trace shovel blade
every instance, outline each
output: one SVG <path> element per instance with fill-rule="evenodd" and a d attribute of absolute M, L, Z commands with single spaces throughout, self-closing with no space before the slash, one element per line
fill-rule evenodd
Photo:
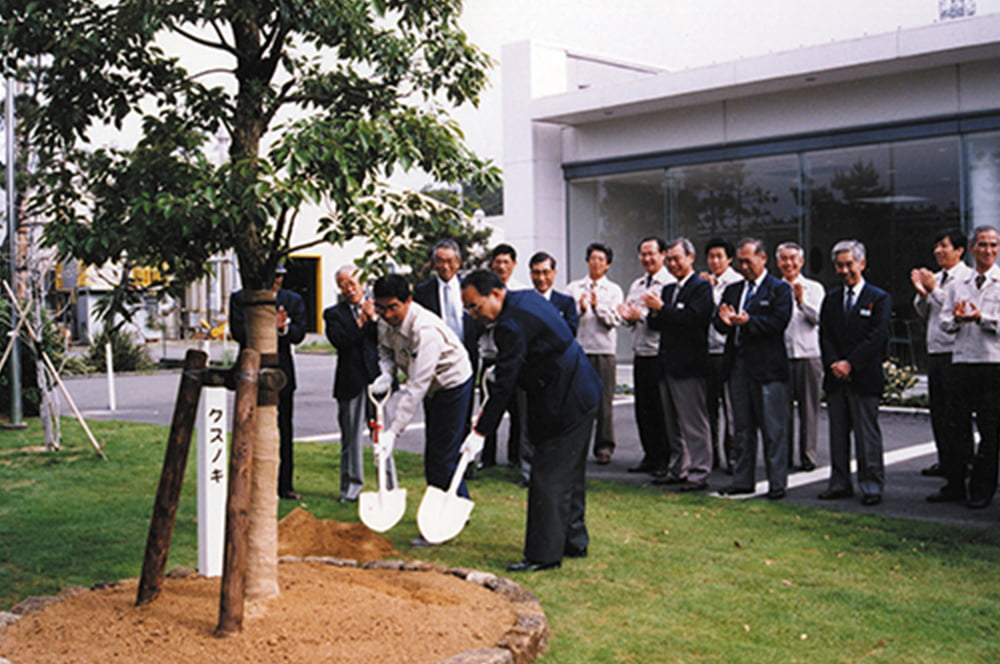
<path fill-rule="evenodd" d="M 436 487 L 428 487 L 424 495 L 418 510 L 417 519 L 418 528 L 422 536 L 432 544 L 438 544 L 453 538 L 462 531 L 474 507 L 474 502 L 469 499 L 460 497 Z"/>
<path fill-rule="evenodd" d="M 378 492 L 364 492 L 359 495 L 359 517 L 363 524 L 373 531 L 381 533 L 389 530 L 399 522 L 405 512 L 406 504 L 406 489 L 395 489 Z"/>

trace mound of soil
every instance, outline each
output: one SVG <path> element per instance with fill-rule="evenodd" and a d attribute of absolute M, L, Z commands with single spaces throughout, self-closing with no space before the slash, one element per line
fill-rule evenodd
<path fill-rule="evenodd" d="M 368 569 L 315 562 L 299 562 L 279 565 L 280 596 L 246 606 L 242 635 L 221 640 L 213 635 L 218 618 L 220 579 L 199 576 L 167 577 L 159 598 L 147 606 L 134 607 L 138 580 L 132 579 L 97 590 L 76 589 L 63 593 L 63 600 L 27 614 L 0 632 L 0 656 L 15 664 L 45 663 L 144 662 L 152 664 L 184 662 L 329 662 L 367 664 L 375 661 L 436 663 L 472 648 L 494 648 L 522 618 L 509 597 L 453 575 L 432 571 L 407 571 L 396 569 Z M 361 525 L 317 520 L 305 510 L 296 510 L 279 524 L 280 553 L 286 557 L 324 556 L 364 561 L 395 555 L 390 542 Z"/>

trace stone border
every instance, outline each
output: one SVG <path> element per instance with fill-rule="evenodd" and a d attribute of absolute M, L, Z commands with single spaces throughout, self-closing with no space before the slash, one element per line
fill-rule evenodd
<path fill-rule="evenodd" d="M 311 556 L 303 557 L 281 556 L 278 563 L 320 563 L 339 567 L 422 572 L 434 572 L 452 575 L 495 592 L 508 600 L 517 615 L 515 622 L 493 648 L 473 648 L 450 657 L 438 664 L 530 664 L 548 648 L 548 622 L 539 599 L 534 594 L 507 578 L 468 568 L 450 568 L 433 562 L 418 560 L 372 560 L 362 564 L 355 560 L 325 556 Z M 0 611 L 0 632 L 24 616 L 87 591 L 86 587 L 74 586 L 54 596 L 32 596 L 21 601 L 9 611 Z M 175 568 L 167 576 L 181 579 L 198 573 L 188 568 Z M 91 586 L 90 591 L 116 586 L 118 582 L 106 582 Z M 0 657 L 0 664 L 13 664 L 8 660 Z"/>

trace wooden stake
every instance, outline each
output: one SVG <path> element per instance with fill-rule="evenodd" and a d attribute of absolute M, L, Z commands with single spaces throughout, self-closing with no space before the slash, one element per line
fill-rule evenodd
<path fill-rule="evenodd" d="M 184 368 L 179 387 L 159 485 L 152 515 L 136 602 L 137 607 L 152 602 L 160 592 L 176 514 L 201 391 L 202 372 L 208 363 L 208 354 L 199 350 L 189 349 L 186 354 Z"/>
<path fill-rule="evenodd" d="M 260 370 L 260 354 L 251 349 L 244 349 L 239 355 L 235 371 L 236 385 L 226 519 L 224 565 L 220 597 L 219 620 L 215 633 L 217 637 L 235 636 L 241 632 L 243 619 L 251 479 L 253 460 L 253 439 Z"/>

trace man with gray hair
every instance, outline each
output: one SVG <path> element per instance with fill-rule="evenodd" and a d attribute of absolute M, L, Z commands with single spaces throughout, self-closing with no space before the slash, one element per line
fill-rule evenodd
<path fill-rule="evenodd" d="M 795 469 L 808 472 L 815 469 L 821 385 L 823 372 L 818 332 L 820 308 L 825 294 L 824 286 L 817 281 L 802 276 L 801 271 L 804 264 L 804 252 L 801 246 L 793 242 L 785 242 L 778 246 L 776 252 L 776 263 L 784 279 L 790 286 L 793 299 L 792 315 L 785 333 L 785 342 L 790 364 L 789 399 L 787 434 L 790 467 L 794 463 L 795 437 L 794 416 L 796 403 L 798 411 L 799 465 Z"/>
<path fill-rule="evenodd" d="M 881 503 L 885 478 L 882 437 L 878 422 L 878 407 L 884 381 L 882 364 L 886 356 L 891 321 L 892 299 L 886 292 L 866 282 L 863 275 L 866 265 L 865 246 L 856 240 L 842 240 L 833 246 L 831 258 L 842 285 L 827 292 L 821 308 L 820 321 L 820 339 L 824 369 L 824 385 L 828 402 L 831 473 L 827 489 L 818 495 L 821 500 L 852 497 L 853 491 L 850 469 L 851 435 L 853 430 L 856 449 L 858 484 L 862 494 L 862 505 L 873 506 Z"/>
<path fill-rule="evenodd" d="M 724 292 L 713 323 L 716 329 L 727 335 L 725 361 L 734 413 L 734 443 L 735 463 L 732 484 L 718 491 L 723 495 L 753 494 L 756 490 L 755 474 L 759 431 L 763 446 L 765 467 L 769 483 L 768 500 L 780 500 L 785 497 L 788 471 L 788 452 L 785 434 L 787 419 L 789 367 L 784 341 L 784 332 L 791 316 L 792 300 L 789 285 L 766 271 L 767 250 L 760 238 L 745 238 L 737 244 L 736 261 L 744 280 L 731 285 Z"/>
<path fill-rule="evenodd" d="M 377 319 L 373 299 L 365 297 L 365 292 L 357 276 L 358 269 L 348 264 L 337 270 L 335 278 L 340 294 L 340 303 L 323 311 L 325 335 L 337 351 L 333 394 L 338 406 L 337 418 L 341 433 L 340 478 L 340 502 L 356 502 L 364 484 L 362 449 L 366 427 L 371 411 L 366 388 L 378 375 Z M 389 476 L 394 478 L 394 472 L 390 470 Z"/>

